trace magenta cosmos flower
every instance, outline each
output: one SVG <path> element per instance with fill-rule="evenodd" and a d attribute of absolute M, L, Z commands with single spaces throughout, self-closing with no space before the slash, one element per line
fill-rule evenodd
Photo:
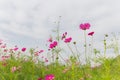
<path fill-rule="evenodd" d="M 38 78 L 38 80 L 44 80 L 42 78 Z"/>
<path fill-rule="evenodd" d="M 91 32 L 87 34 L 90 36 L 93 36 L 94 32 Z"/>
<path fill-rule="evenodd" d="M 26 51 L 26 48 L 22 48 L 21 51 L 24 52 Z"/>
<path fill-rule="evenodd" d="M 48 60 L 49 59 L 45 58 L 45 62 L 48 62 Z"/>
<path fill-rule="evenodd" d="M 85 24 L 80 24 L 79 28 L 80 26 L 80 29 L 85 30 L 89 29 L 90 28 L 90 24 L 88 23 L 83 23 Z"/>
<path fill-rule="evenodd" d="M 48 42 L 52 42 L 53 41 L 51 36 L 48 40 Z"/>
<path fill-rule="evenodd" d="M 63 32 L 62 39 L 62 41 L 65 37 L 66 39 L 67 33 L 67 32 L 65 32 L 64 34 Z"/>
<path fill-rule="evenodd" d="M 50 50 L 51 49 L 52 49 L 57 46 L 58 42 L 57 41 L 55 41 L 53 42 L 49 45 Z"/>
<path fill-rule="evenodd" d="M 36 56 L 39 56 L 43 51 L 44 53 L 44 50 L 39 50 L 41 51 L 37 51 L 33 54 Z"/>
<path fill-rule="evenodd" d="M 0 46 L 2 47 L 0 48 L 6 48 L 6 44 L 4 44 Z"/>
<path fill-rule="evenodd" d="M 39 53 L 45 52 L 44 51 L 44 50 L 40 50 Z"/>
<path fill-rule="evenodd" d="M 67 43 L 71 42 L 72 38 L 70 37 L 68 38 L 67 38 L 63 41 L 66 43 Z"/>
<path fill-rule="evenodd" d="M 17 51 L 18 49 L 18 47 L 16 47 L 12 50 Z"/>
<path fill-rule="evenodd" d="M 45 76 L 45 80 L 54 80 L 55 76 L 53 74 L 49 74 Z"/>
<path fill-rule="evenodd" d="M 11 72 L 15 72 L 17 69 L 15 66 L 11 68 Z"/>

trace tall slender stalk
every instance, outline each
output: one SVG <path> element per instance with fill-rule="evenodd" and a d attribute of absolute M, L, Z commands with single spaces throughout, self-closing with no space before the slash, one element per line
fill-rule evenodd
<path fill-rule="evenodd" d="M 89 55 L 92 55 L 90 56 L 89 57 L 89 62 L 91 58 L 93 54 L 93 36 L 91 36 L 90 50 L 88 51 L 90 51 Z"/>
<path fill-rule="evenodd" d="M 91 46 L 91 56 L 93 52 L 93 45 L 94 47 L 93 41 L 93 37 L 92 35 Z"/>
<path fill-rule="evenodd" d="M 68 47 L 72 53 L 74 57 L 76 57 L 72 49 L 68 43 L 67 45 Z"/>
<path fill-rule="evenodd" d="M 84 30 L 84 43 L 85 55 L 86 63 L 87 61 L 87 46 L 86 35 L 86 30 Z"/>
<path fill-rule="evenodd" d="M 74 46 L 76 50 L 77 54 L 77 58 L 78 58 L 80 64 L 80 60 L 79 56 L 80 58 L 80 53 L 75 43 Z"/>
<path fill-rule="evenodd" d="M 114 46 L 114 51 L 118 57 L 119 53 L 119 47 L 118 40 L 115 34 L 113 32 L 114 42 L 112 43 L 116 44 Z"/>
<path fill-rule="evenodd" d="M 104 58 L 106 58 L 106 50 L 107 48 L 106 43 L 106 39 L 104 37 Z"/>
<path fill-rule="evenodd" d="M 61 16 L 59 16 L 59 19 L 57 23 L 57 28 L 56 33 L 57 31 L 57 37 L 56 37 L 58 42 L 58 46 L 57 47 L 61 46 L 60 45 L 59 42 L 60 44 L 60 24 Z M 56 62 L 58 62 L 59 56 L 59 52 L 57 52 L 56 55 Z"/>

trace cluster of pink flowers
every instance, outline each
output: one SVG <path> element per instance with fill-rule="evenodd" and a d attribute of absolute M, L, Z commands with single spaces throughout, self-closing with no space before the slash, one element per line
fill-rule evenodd
<path fill-rule="evenodd" d="M 41 51 L 37 51 L 33 54 L 36 56 L 39 56 L 43 51 L 44 53 L 44 50 L 39 50 Z"/>
<path fill-rule="evenodd" d="M 0 57 L 2 58 L 2 62 L 3 61 L 9 58 L 10 56 L 9 55 L 7 56 L 8 55 Z"/>
<path fill-rule="evenodd" d="M 64 34 L 63 32 L 62 39 L 62 41 L 65 37 L 66 39 L 67 33 L 67 32 L 65 32 Z"/>
<path fill-rule="evenodd" d="M 17 51 L 19 49 L 16 45 L 12 50 Z M 27 51 L 26 50 L 26 48 L 24 47 L 20 50 L 23 52 Z"/>
<path fill-rule="evenodd" d="M 11 68 L 11 72 L 19 71 L 21 68 L 21 66 L 15 67 L 17 66 L 15 66 Z"/>
<path fill-rule="evenodd" d="M 85 30 L 90 29 L 90 25 L 91 27 L 90 23 L 85 23 L 83 24 L 84 23 L 80 24 L 79 28 L 83 30 Z M 89 36 L 93 36 L 94 32 L 93 31 L 91 32 L 88 33 Z"/>
<path fill-rule="evenodd" d="M 4 44 L 0 46 L 2 47 L 0 48 L 6 48 L 6 44 Z"/>
<path fill-rule="evenodd" d="M 57 41 L 53 41 L 52 37 L 51 36 L 48 40 L 48 42 L 50 42 L 49 46 L 49 50 L 55 48 L 58 44 L 58 42 Z"/>
<path fill-rule="evenodd" d="M 72 37 L 70 37 L 66 38 L 67 34 L 67 32 L 66 32 L 64 33 L 63 33 L 62 37 L 62 41 L 63 39 L 65 43 L 70 43 L 72 39 Z"/>
<path fill-rule="evenodd" d="M 11 72 L 14 72 L 18 69 L 16 67 L 12 67 L 11 70 Z"/>
<path fill-rule="evenodd" d="M 55 76 L 53 74 L 49 74 L 45 76 L 45 79 L 39 78 L 37 79 L 40 80 L 54 80 Z"/>

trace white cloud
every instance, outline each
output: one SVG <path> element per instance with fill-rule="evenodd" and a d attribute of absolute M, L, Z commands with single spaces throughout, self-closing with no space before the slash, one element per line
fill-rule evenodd
<path fill-rule="evenodd" d="M 75 34 L 80 34 L 80 37 L 82 34 L 78 32 L 79 26 L 79 24 L 83 22 L 90 22 L 92 26 L 92 30 L 95 30 L 96 35 L 99 35 L 99 38 L 102 34 L 107 33 L 114 31 L 119 31 L 119 24 L 120 18 L 119 3 L 120 1 L 118 0 L 94 0 L 0 0 L 0 29 L 3 29 L 12 33 L 15 33 L 19 35 L 29 36 L 29 37 L 37 39 L 45 39 L 47 35 L 49 35 L 50 30 L 54 28 L 55 28 L 56 25 L 53 23 L 58 20 L 58 16 L 62 16 L 61 23 L 61 28 L 62 30 L 70 32 L 70 34 L 74 36 L 76 40 L 79 40 Z M 7 33 L 1 32 L 1 35 L 3 36 Z M 7 34 L 8 36 L 12 34 Z"/>

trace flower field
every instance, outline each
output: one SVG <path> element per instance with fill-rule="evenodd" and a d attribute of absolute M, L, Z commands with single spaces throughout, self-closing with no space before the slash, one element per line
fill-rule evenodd
<path fill-rule="evenodd" d="M 82 43 L 84 52 L 81 53 L 81 52 L 78 45 L 77 47 L 77 42 L 73 41 L 72 37 L 68 35 L 70 33 L 66 32 L 62 33 L 64 34 L 60 34 L 59 27 L 55 30 L 57 36 L 52 37 L 48 38 L 47 43 L 47 51 L 42 49 L 35 48 L 31 48 L 29 49 L 23 46 L 22 48 L 16 46 L 9 48 L 9 46 L 3 41 L 5 40 L 0 40 L 0 80 L 120 80 L 120 65 L 119 46 L 118 41 L 115 36 L 113 39 L 113 43 L 112 43 L 108 45 L 107 42 L 107 38 L 110 37 L 106 34 L 105 34 L 103 42 L 104 48 L 103 53 L 102 53 L 97 49 L 93 46 L 93 38 L 95 33 L 94 31 L 90 32 L 89 31 L 92 26 L 91 27 L 90 23 L 83 23 L 79 25 L 79 28 L 82 33 L 83 31 L 84 39 L 84 43 Z M 66 56 L 63 56 L 61 54 L 66 50 L 63 50 L 62 45 L 66 45 L 67 46 L 69 51 L 70 51 L 70 56 L 67 56 L 68 57 L 66 60 Z M 113 49 L 116 56 L 115 58 L 108 58 L 106 54 L 108 49 Z M 85 59 L 84 61 L 79 58 L 81 58 L 80 55 L 83 54 Z M 90 37 L 92 41 L 90 42 L 87 41 L 87 38 Z M 41 55 L 43 54 L 46 54 L 46 56 Z M 91 55 L 92 55 L 92 57 L 88 57 Z M 94 64 L 94 65 L 92 64 L 93 62 Z M 85 62 L 84 64 L 82 63 Z"/>

